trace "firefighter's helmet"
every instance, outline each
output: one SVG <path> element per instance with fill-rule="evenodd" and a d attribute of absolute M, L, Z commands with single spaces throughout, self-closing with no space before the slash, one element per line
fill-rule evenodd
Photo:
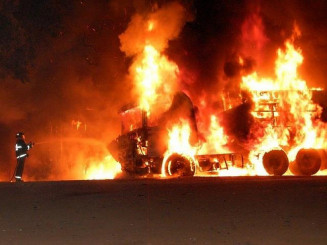
<path fill-rule="evenodd" d="M 24 133 L 23 132 L 19 132 L 16 134 L 16 138 L 23 138 L 24 137 Z"/>

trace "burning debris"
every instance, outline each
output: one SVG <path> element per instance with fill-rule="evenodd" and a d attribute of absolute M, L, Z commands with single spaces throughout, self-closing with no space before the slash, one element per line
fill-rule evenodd
<path fill-rule="evenodd" d="M 307 86 L 306 82 L 299 77 L 297 71 L 299 66 L 303 61 L 303 57 L 300 49 L 295 48 L 293 42 L 294 38 L 285 41 L 285 50 L 278 49 L 277 54 L 278 57 L 275 64 L 276 79 L 264 78 L 259 78 L 256 72 L 243 77 L 242 88 L 250 93 L 254 104 L 254 109 L 251 114 L 260 122 L 261 130 L 253 133 L 257 141 L 254 145 L 250 153 L 250 161 L 255 162 L 258 166 L 262 161 L 261 159 L 264 152 L 264 158 L 263 160 L 265 168 L 269 174 L 283 175 L 288 169 L 288 160 L 291 162 L 290 169 L 293 174 L 306 175 L 311 175 L 316 173 L 321 168 L 326 168 L 320 164 L 321 158 L 317 150 L 308 150 L 309 148 L 324 149 L 326 146 L 324 141 L 326 129 L 326 125 L 320 120 L 321 112 L 321 107 L 312 101 L 312 91 Z"/>

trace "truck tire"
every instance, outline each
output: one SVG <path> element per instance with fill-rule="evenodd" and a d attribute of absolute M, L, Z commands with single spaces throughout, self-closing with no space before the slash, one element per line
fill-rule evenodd
<path fill-rule="evenodd" d="M 282 150 L 272 150 L 270 151 L 265 153 L 263 157 L 263 165 L 268 174 L 272 175 L 279 176 L 283 175 L 287 170 L 289 165 L 289 161 L 287 156 L 285 152 Z"/>
<path fill-rule="evenodd" d="M 163 164 L 165 164 L 165 174 L 168 176 L 173 176 L 177 177 L 182 176 L 193 176 L 195 172 L 195 166 L 194 162 L 190 159 L 180 154 L 175 153 L 170 156 L 167 159 Z"/>
<path fill-rule="evenodd" d="M 291 172 L 295 175 L 310 176 L 318 172 L 321 166 L 322 160 L 318 150 L 316 149 L 302 149 L 297 153 L 296 158 L 296 160 L 290 164 L 290 168 Z"/>
<path fill-rule="evenodd" d="M 199 159 L 198 161 L 200 169 L 202 170 L 200 171 L 206 172 L 204 171 L 208 171 L 212 169 L 213 169 L 213 163 L 208 159 Z"/>

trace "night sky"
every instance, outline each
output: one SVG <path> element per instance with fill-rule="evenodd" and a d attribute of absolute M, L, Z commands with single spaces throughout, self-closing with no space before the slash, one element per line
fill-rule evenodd
<path fill-rule="evenodd" d="M 173 1 L 119 0 L 78 1 L 50 0 L 29 1 L 21 0 L 1 0 L 0 5 L 0 137 L 0 176 L 8 177 L 15 163 L 14 149 L 15 133 L 24 130 L 27 140 L 38 142 L 44 141 L 51 136 L 89 137 L 108 143 L 119 134 L 120 125 L 118 111 L 120 107 L 131 101 L 132 85 L 128 77 L 128 69 L 134 57 L 128 57 L 121 51 L 119 37 L 127 28 L 132 16 L 136 13 L 146 14 Z M 216 96 L 220 91 L 238 88 L 240 68 L 234 63 L 239 54 L 246 58 L 248 71 L 256 70 L 272 76 L 277 47 L 282 47 L 285 40 L 290 37 L 295 23 L 299 26 L 302 34 L 294 43 L 303 50 L 304 61 L 299 73 L 312 86 L 326 87 L 327 41 L 327 1 L 310 1 L 248 1 L 187 0 L 179 1 L 187 11 L 188 16 L 178 38 L 169 41 L 169 45 L 165 52 L 168 57 L 178 64 L 183 77 L 181 88 L 186 89 L 196 105 L 198 94 Z M 71 133 L 70 129 L 72 120 L 79 120 L 87 126 L 87 131 Z M 251 23 L 261 23 L 260 33 L 256 32 Z"/>

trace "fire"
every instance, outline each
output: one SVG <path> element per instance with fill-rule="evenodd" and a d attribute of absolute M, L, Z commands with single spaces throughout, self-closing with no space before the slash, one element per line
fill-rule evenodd
<path fill-rule="evenodd" d="M 285 42 L 286 50 L 278 49 L 277 53 L 278 57 L 275 64 L 275 69 L 276 79 L 266 78 L 259 78 L 256 72 L 242 78 L 243 82 L 241 85 L 243 89 L 247 89 L 250 91 L 263 91 L 286 90 L 297 90 L 295 91 L 304 90 L 308 90 L 306 82 L 298 78 L 297 70 L 298 66 L 302 64 L 303 60 L 300 49 L 295 49 L 292 43 L 289 40 Z"/>
<path fill-rule="evenodd" d="M 212 153 L 219 152 L 228 152 L 228 148 L 227 150 L 226 147 L 224 147 L 227 143 L 228 142 L 228 138 L 224 132 L 224 129 L 220 124 L 216 116 L 215 115 L 211 115 L 210 120 L 210 124 L 209 131 L 207 134 L 206 141 L 202 146 L 200 150 L 200 154 L 204 154 L 212 152 Z"/>
<path fill-rule="evenodd" d="M 243 168 L 235 167 L 230 165 L 228 168 L 229 169 L 218 171 L 217 175 L 218 174 L 220 176 L 231 176 L 229 177 L 238 176 L 249 176 L 253 175 L 253 169 L 248 165 L 247 165 Z"/>
<path fill-rule="evenodd" d="M 204 120 L 209 126 L 205 131 L 200 133 L 204 142 L 202 144 L 201 155 L 196 155 L 198 149 L 190 144 L 191 128 L 187 121 L 175 122 L 168 131 L 168 141 L 167 150 L 164 155 L 160 154 L 158 158 L 162 159 L 161 172 L 162 176 L 170 175 L 174 172 L 183 175 L 194 175 L 193 165 L 200 164 L 202 169 L 217 170 L 218 175 L 260 175 L 277 174 L 287 170 L 290 161 L 294 161 L 299 151 L 304 148 L 324 149 L 325 130 L 319 130 L 325 127 L 322 122 L 315 120 L 321 114 L 321 108 L 312 102 L 312 91 L 308 88 L 306 83 L 298 74 L 298 68 L 303 62 L 302 51 L 294 46 L 294 36 L 285 42 L 285 47 L 277 50 L 277 58 L 275 62 L 275 78 L 261 78 L 259 74 L 255 72 L 242 78 L 241 88 L 250 92 L 254 105 L 252 114 L 256 120 L 250 134 L 252 139 L 243 149 L 250 149 L 249 156 L 250 164 L 243 166 L 243 155 L 242 159 L 242 171 L 234 164 L 233 153 L 227 148 L 228 142 L 234 149 L 244 143 L 245 139 L 229 142 L 223 128 L 215 114 L 207 113 L 211 120 Z M 130 76 L 135 88 L 135 97 L 138 109 L 144 112 L 142 116 L 142 127 L 131 127 L 129 131 L 140 130 L 146 132 L 147 128 L 153 126 L 151 122 L 156 120 L 167 111 L 172 102 L 172 97 L 178 89 L 179 67 L 166 57 L 164 52 L 168 45 L 170 40 L 176 38 L 186 20 L 185 18 L 179 18 L 184 12 L 184 8 L 177 4 L 172 4 L 145 15 L 134 15 L 126 31 L 120 35 L 121 50 L 134 59 L 129 71 Z M 152 146 L 147 140 L 148 134 L 144 133 L 135 143 L 140 146 L 142 158 L 134 160 L 142 169 L 151 172 L 158 160 L 151 157 L 148 160 L 146 148 Z M 260 42 L 255 42 L 259 48 L 253 52 L 259 52 L 267 40 L 263 33 L 263 21 L 255 14 L 251 19 L 251 23 L 243 28 L 244 34 L 252 22 L 256 27 L 252 31 Z M 263 163 L 269 157 L 274 159 L 270 163 L 275 166 L 278 158 L 283 162 L 282 168 L 277 171 L 273 166 L 270 172 Z M 247 59 L 239 57 L 240 69 L 252 66 Z M 230 98 L 223 99 L 224 110 L 236 103 L 229 103 Z M 225 164 L 228 174 L 221 170 L 220 164 Z M 206 107 L 207 100 L 200 100 L 200 106 Z M 127 159 L 124 163 L 128 166 L 131 161 Z M 192 124 L 192 132 L 198 126 Z M 211 161 L 217 155 L 217 163 Z M 190 113 L 195 118 L 195 110 Z M 295 29 L 296 34 L 299 35 L 299 30 Z M 228 156 L 231 158 L 226 160 L 224 156 Z M 149 167 L 143 169 L 144 164 Z M 136 165 L 132 165 L 131 172 Z M 249 35 L 248 40 L 253 41 Z M 195 159 L 200 159 L 197 164 Z"/>
<path fill-rule="evenodd" d="M 180 124 L 174 125 L 170 131 L 169 132 L 168 153 L 172 153 L 173 152 L 181 154 L 191 155 L 191 156 L 195 155 L 196 150 L 195 149 L 195 148 L 191 146 L 189 141 L 190 139 L 191 131 L 190 127 L 186 121 L 182 121 Z"/>
<path fill-rule="evenodd" d="M 86 169 L 85 174 L 85 179 L 91 180 L 92 179 L 114 179 L 117 174 L 121 173 L 121 167 L 119 163 L 115 161 L 111 155 L 107 155 L 101 162 L 92 161 L 90 164 L 90 167 Z"/>
<path fill-rule="evenodd" d="M 165 49 L 168 47 L 169 41 L 177 38 L 183 26 L 187 22 L 186 10 L 182 5 L 176 2 L 172 2 L 164 5 L 160 8 L 154 8 L 153 11 L 146 14 L 136 14 L 132 17 L 127 29 L 119 37 L 121 44 L 121 50 L 128 56 L 133 57 L 133 63 L 129 69 L 130 77 L 134 84 L 136 100 L 140 108 L 149 114 L 164 112 L 171 103 L 171 95 L 176 92 L 178 67 L 175 63 L 169 60 L 164 54 Z"/>
<path fill-rule="evenodd" d="M 239 59 L 239 63 L 241 66 L 244 65 L 244 61 L 242 57 L 240 55 Z"/>
<path fill-rule="evenodd" d="M 320 107 L 312 102 L 312 90 L 309 89 L 306 82 L 299 77 L 298 72 L 298 67 L 302 64 L 303 60 L 301 49 L 295 48 L 291 40 L 285 41 L 285 50 L 278 48 L 277 55 L 277 59 L 275 63 L 275 78 L 260 78 L 256 72 L 242 78 L 241 88 L 250 92 L 254 103 L 253 116 L 260 121 L 263 128 L 256 133 L 259 143 L 255 144 L 253 149 L 250 154 L 250 160 L 255 166 L 257 174 L 262 174 L 262 154 L 273 149 L 286 149 L 289 161 L 294 161 L 296 156 L 300 149 L 305 148 L 310 148 L 321 149 L 326 147 L 323 139 L 326 131 L 323 123 L 318 120 L 314 120 L 314 117 L 319 117 L 321 112 Z"/>
<path fill-rule="evenodd" d="M 165 154 L 164 153 L 164 158 L 162 166 L 162 176 L 166 176 L 167 174 L 165 169 L 167 162 L 167 160 L 171 155 L 176 153 L 185 157 L 191 162 L 195 162 L 195 161 L 194 157 L 197 151 L 197 148 L 192 146 L 190 143 L 191 129 L 187 121 L 182 120 L 179 124 L 175 124 L 168 132 L 169 139 L 168 142 L 168 148 Z"/>
<path fill-rule="evenodd" d="M 170 105 L 170 99 L 169 95 L 174 91 L 173 87 L 177 77 L 178 68 L 176 64 L 170 61 L 150 44 L 149 44 L 144 47 L 143 52 L 138 58 L 135 62 L 132 68 L 133 76 L 135 83 L 136 89 L 138 92 L 139 104 L 140 108 L 150 113 L 151 109 L 158 103 L 168 105 Z"/>
<path fill-rule="evenodd" d="M 153 30 L 155 25 L 154 21 L 149 21 L 148 24 L 148 31 L 152 31 Z"/>

